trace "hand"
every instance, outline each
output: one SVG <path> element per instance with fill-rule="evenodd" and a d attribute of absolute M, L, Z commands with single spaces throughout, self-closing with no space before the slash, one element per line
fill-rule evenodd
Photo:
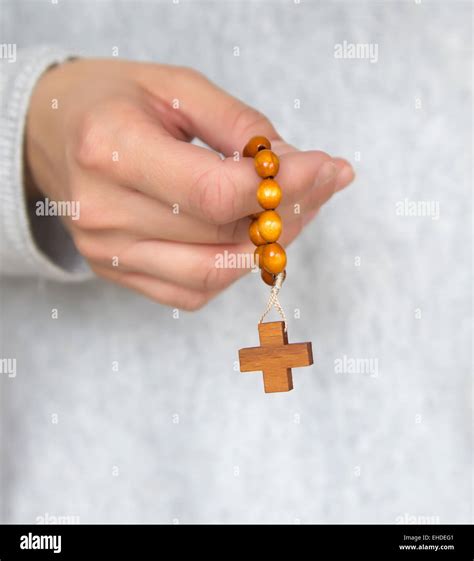
<path fill-rule="evenodd" d="M 283 141 L 269 121 L 261 114 L 215 86 L 199 73 L 189 68 L 113 60 L 75 60 L 52 68 L 41 77 L 33 93 L 26 127 L 26 161 L 35 189 L 52 200 L 80 201 L 79 220 L 65 219 L 77 247 L 97 275 L 138 291 L 161 303 L 189 310 L 197 309 L 247 271 L 215 268 L 216 254 L 254 252 L 248 238 L 249 215 L 260 210 L 255 195 L 259 180 L 251 158 L 233 158 L 253 135 L 267 135 L 281 161 L 278 179 L 284 195 L 278 211 L 283 218 L 284 230 L 281 241 L 286 246 L 334 193 L 348 185 L 354 177 L 352 168 L 345 160 L 317 151 L 300 152 Z M 190 144 L 192 137 L 199 137 L 213 150 Z M 300 204 L 301 214 L 294 213 L 294 204 Z M 59 101 L 56 109 L 51 106 L 54 99 Z"/>

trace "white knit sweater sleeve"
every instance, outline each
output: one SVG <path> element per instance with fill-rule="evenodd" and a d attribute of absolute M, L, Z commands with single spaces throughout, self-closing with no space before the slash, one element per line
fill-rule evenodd
<path fill-rule="evenodd" d="M 52 47 L 41 47 L 37 48 L 19 50 L 13 58 L 0 60 L 0 271 L 1 275 L 37 276 L 60 281 L 74 281 L 88 279 L 92 274 L 85 261 L 76 249 L 71 238 L 57 216 L 37 217 L 28 206 L 25 194 L 24 181 L 24 155 L 23 151 L 25 122 L 31 95 L 36 82 L 46 69 L 73 56 L 72 54 Z"/>

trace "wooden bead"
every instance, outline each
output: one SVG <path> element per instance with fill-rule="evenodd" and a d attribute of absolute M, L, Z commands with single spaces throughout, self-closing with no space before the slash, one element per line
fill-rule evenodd
<path fill-rule="evenodd" d="M 267 210 L 271 210 L 277 208 L 280 203 L 282 196 L 281 189 L 277 182 L 273 179 L 263 179 L 260 184 L 257 191 L 257 199 L 261 207 Z"/>
<path fill-rule="evenodd" d="M 261 270 L 262 268 L 262 264 L 263 258 L 262 256 L 263 250 L 265 246 L 264 245 L 260 245 L 258 246 L 257 246 L 254 252 L 254 257 L 255 263 Z"/>
<path fill-rule="evenodd" d="M 263 178 L 273 177 L 277 175 L 279 168 L 279 158 L 275 153 L 267 149 L 265 149 L 258 152 L 257 153 L 254 158 L 255 168 L 259 176 Z"/>
<path fill-rule="evenodd" d="M 273 286 L 275 279 L 274 275 L 271 273 L 270 273 L 264 269 L 262 269 L 261 273 L 261 277 L 264 282 L 268 285 Z"/>
<path fill-rule="evenodd" d="M 251 138 L 244 148 L 243 153 L 243 157 L 255 157 L 258 151 L 265 149 L 271 149 L 271 143 L 266 137 L 262 136 L 256 136 Z"/>
<path fill-rule="evenodd" d="M 270 273 L 277 274 L 281 272 L 285 269 L 287 261 L 286 254 L 285 250 L 277 243 L 272 243 L 265 245 L 262 253 L 263 261 L 262 265 L 264 269 Z"/>
<path fill-rule="evenodd" d="M 260 236 L 267 242 L 271 243 L 277 241 L 281 234 L 282 230 L 282 221 L 278 213 L 273 210 L 268 210 L 263 212 L 262 212 L 257 221 L 257 225 Z"/>
<path fill-rule="evenodd" d="M 266 241 L 261 235 L 258 228 L 258 220 L 254 220 L 250 223 L 249 230 L 249 236 L 254 245 L 259 246 L 267 243 Z"/>

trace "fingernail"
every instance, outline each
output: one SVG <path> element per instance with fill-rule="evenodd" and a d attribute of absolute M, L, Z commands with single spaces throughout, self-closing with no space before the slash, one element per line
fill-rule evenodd
<path fill-rule="evenodd" d="M 342 190 L 344 188 L 350 183 L 352 182 L 355 176 L 355 173 L 351 165 L 345 165 L 337 175 L 336 182 L 336 191 Z"/>
<path fill-rule="evenodd" d="M 337 172 L 337 167 L 332 160 L 328 160 L 320 168 L 314 183 L 313 188 L 316 188 L 332 180 L 336 176 Z"/>

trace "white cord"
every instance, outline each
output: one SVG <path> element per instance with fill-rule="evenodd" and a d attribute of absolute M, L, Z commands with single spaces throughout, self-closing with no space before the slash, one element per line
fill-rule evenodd
<path fill-rule="evenodd" d="M 272 286 L 270 296 L 265 310 L 260 319 L 259 323 L 262 323 L 265 317 L 270 311 L 274 307 L 278 311 L 284 322 L 284 327 L 285 333 L 287 330 L 287 321 L 286 316 L 282 307 L 278 299 L 278 294 L 280 290 L 285 279 L 285 272 L 280 272 L 276 277 L 274 285 Z"/>

